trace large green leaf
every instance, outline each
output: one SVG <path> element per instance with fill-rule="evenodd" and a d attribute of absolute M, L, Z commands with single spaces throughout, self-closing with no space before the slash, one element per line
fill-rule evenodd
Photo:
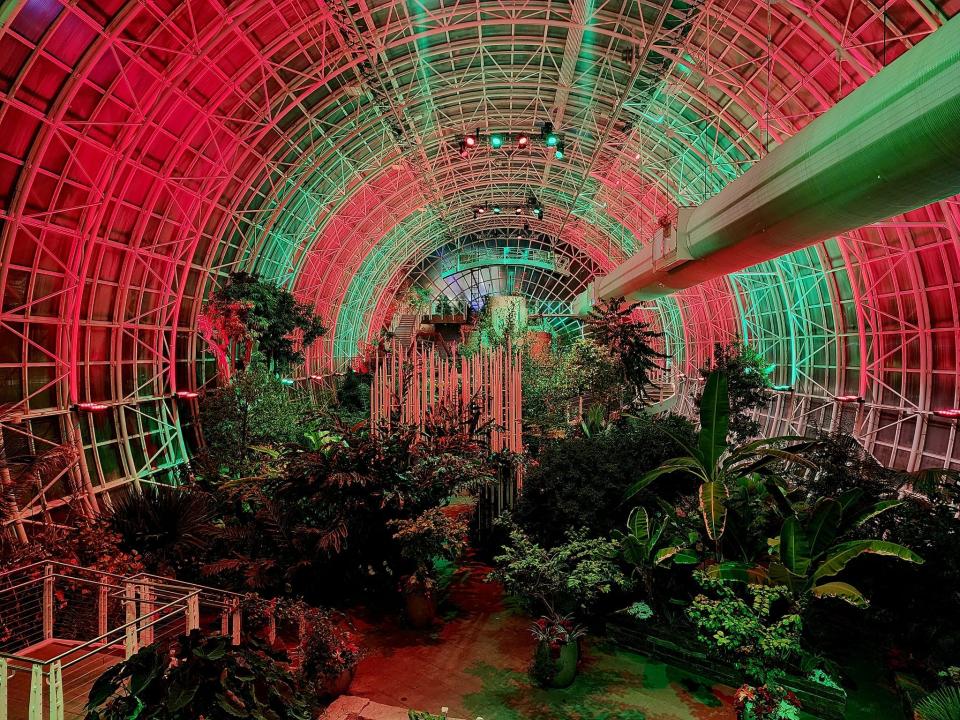
<path fill-rule="evenodd" d="M 858 540 L 844 543 L 836 546 L 813 575 L 811 579 L 813 583 L 822 578 L 834 576 L 841 572 L 849 562 L 863 554 L 873 554 L 892 557 L 902 560 L 919 564 L 924 562 L 920 556 L 904 546 L 890 542 L 878 540 Z"/>
<path fill-rule="evenodd" d="M 636 507 L 630 514 L 627 522 L 628 528 L 632 536 L 640 543 L 646 545 L 650 539 L 651 533 L 651 525 L 649 515 L 646 509 L 642 507 Z"/>
<path fill-rule="evenodd" d="M 699 563 L 700 559 L 696 552 L 688 548 L 680 549 L 673 557 L 673 563 L 676 565 L 695 565 Z"/>
<path fill-rule="evenodd" d="M 839 502 L 831 498 L 824 498 L 817 503 L 811 516 L 806 530 L 809 541 L 809 553 L 814 558 L 829 548 L 839 533 L 843 510 Z"/>
<path fill-rule="evenodd" d="M 816 586 L 812 590 L 813 596 L 819 598 L 832 597 L 841 599 L 850 604 L 860 608 L 868 607 L 869 603 L 859 590 L 847 583 L 835 581 Z"/>
<path fill-rule="evenodd" d="M 659 565 L 672 558 L 675 558 L 682 549 L 680 546 L 674 546 L 662 548 L 655 553 L 653 563 L 655 565 Z"/>
<path fill-rule="evenodd" d="M 730 413 L 727 376 L 721 372 L 712 372 L 707 379 L 700 405 L 700 414 L 701 428 L 699 438 L 699 449 L 704 466 L 712 473 L 722 455 L 727 448 L 727 440 Z"/>
<path fill-rule="evenodd" d="M 810 541 L 796 516 L 790 516 L 783 523 L 780 534 L 779 553 L 780 561 L 791 573 L 801 576 L 806 575 L 811 561 L 810 550 Z"/>
<path fill-rule="evenodd" d="M 699 477 L 703 476 L 700 463 L 694 458 L 686 457 L 684 458 L 676 458 L 666 461 L 657 468 L 646 473 L 635 483 L 626 490 L 625 495 L 625 499 L 630 499 L 644 489 L 661 476 L 667 474 L 679 471 L 687 471 Z"/>
<path fill-rule="evenodd" d="M 877 503 L 863 511 L 856 519 L 853 523 L 855 526 L 859 526 L 887 511 L 903 504 L 898 500 L 884 500 Z"/>
<path fill-rule="evenodd" d="M 725 528 L 727 490 L 722 481 L 710 481 L 702 484 L 700 488 L 700 507 L 706 530 L 709 538 L 715 541 L 721 537 Z"/>
<path fill-rule="evenodd" d="M 727 580 L 753 584 L 761 584 L 767 582 L 769 578 L 764 568 L 755 564 L 736 561 L 726 561 L 709 565 L 705 569 L 707 575 L 715 579 Z"/>

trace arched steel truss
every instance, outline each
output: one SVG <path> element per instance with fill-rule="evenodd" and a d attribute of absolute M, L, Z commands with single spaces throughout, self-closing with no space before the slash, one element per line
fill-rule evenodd
<path fill-rule="evenodd" d="M 286 284 L 314 304 L 333 332 L 309 357 L 316 369 L 387 321 L 393 297 L 426 256 L 492 223 L 472 216 L 473 205 L 535 191 L 548 210 L 532 230 L 557 239 L 607 270 L 649 238 L 660 216 L 709 196 L 959 10 L 960 0 L 681 0 L 534 2 L 311 0 L 16 0 L 0 9 L 0 186 L 2 430 L 8 453 L 70 441 L 86 448 L 80 461 L 47 489 L 53 499 L 71 485 L 86 487 L 93 502 L 108 501 L 102 491 L 125 482 L 161 480 L 189 453 L 196 400 L 176 397 L 208 383 L 214 370 L 193 330 L 203 299 L 230 269 L 252 269 Z M 957 427 L 934 411 L 960 406 L 960 202 L 954 198 L 660 301 L 654 307 L 675 354 L 674 369 L 690 376 L 715 343 L 739 334 L 762 347 L 782 388 L 767 415 L 770 430 L 849 423 L 880 460 L 911 468 L 959 462 Z M 529 151 L 458 153 L 458 138 L 475 129 L 535 133 L 546 118 L 565 136 L 566 157 L 558 161 L 535 141 Z M 103 412 L 78 411 L 75 404 L 94 401 L 110 406 Z M 837 395 L 859 396 L 864 403 L 837 404 Z"/>

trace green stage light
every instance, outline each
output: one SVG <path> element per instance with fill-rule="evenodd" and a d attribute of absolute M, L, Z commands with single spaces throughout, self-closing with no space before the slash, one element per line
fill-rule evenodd
<path fill-rule="evenodd" d="M 554 155 L 557 160 L 561 160 L 564 158 L 565 152 L 564 144 L 561 142 L 556 144 L 555 151 Z"/>
<path fill-rule="evenodd" d="M 499 149 L 503 146 L 504 142 L 504 136 L 500 134 L 492 134 L 490 137 L 490 144 L 493 149 Z"/>
<path fill-rule="evenodd" d="M 559 136 L 554 133 L 548 133 L 545 138 L 546 145 L 549 147 L 556 147 L 559 142 Z"/>
<path fill-rule="evenodd" d="M 493 213 L 496 214 L 500 214 L 501 212 L 501 207 L 498 205 L 494 205 L 492 208 Z"/>

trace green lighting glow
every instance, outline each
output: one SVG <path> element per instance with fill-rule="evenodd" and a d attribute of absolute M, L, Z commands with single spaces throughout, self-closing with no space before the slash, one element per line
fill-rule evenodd
<path fill-rule="evenodd" d="M 546 145 L 549 147 L 556 147 L 559 141 L 559 136 L 555 133 L 549 133 L 546 137 Z"/>
<path fill-rule="evenodd" d="M 499 134 L 492 134 L 490 137 L 490 144 L 493 149 L 499 149 L 503 146 L 504 142 L 504 137 Z"/>

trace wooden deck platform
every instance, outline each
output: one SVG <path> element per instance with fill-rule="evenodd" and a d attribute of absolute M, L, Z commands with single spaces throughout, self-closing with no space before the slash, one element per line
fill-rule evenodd
<path fill-rule="evenodd" d="M 124 649 L 122 645 L 112 645 L 63 669 L 64 701 L 64 720 L 82 719 L 90 687 L 105 670 L 124 659 Z M 11 660 L 12 675 L 8 688 L 8 720 L 28 720 L 31 673 L 29 669 L 20 669 L 21 664 Z M 39 660 L 49 660 L 77 646 L 79 642 L 54 638 L 20 651 L 18 655 Z M 49 685 L 44 681 L 43 694 L 44 718 L 48 717 Z M 85 648 L 76 655 L 86 655 L 90 650 Z M 69 655 L 64 662 L 71 662 Z"/>

